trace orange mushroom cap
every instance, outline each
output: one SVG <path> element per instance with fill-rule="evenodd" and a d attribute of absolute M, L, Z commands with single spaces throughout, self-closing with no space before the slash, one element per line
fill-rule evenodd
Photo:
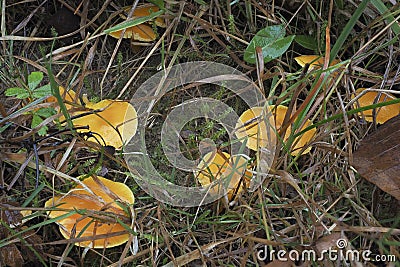
<path fill-rule="evenodd" d="M 243 187 L 249 188 L 252 173 L 247 168 L 247 159 L 242 155 L 236 155 L 232 157 L 227 153 L 223 152 L 216 152 L 218 153 L 209 152 L 202 158 L 198 166 L 198 171 L 193 172 L 202 186 L 206 186 L 218 179 L 230 179 L 229 185 L 226 191 L 230 201 L 234 199 L 243 189 Z M 220 192 L 224 192 L 224 185 L 217 184 L 210 189 L 210 193 L 216 194 Z"/>
<path fill-rule="evenodd" d="M 151 42 L 155 40 L 156 38 L 156 34 L 153 29 L 149 26 L 145 24 L 141 24 L 139 25 L 130 27 L 126 29 L 123 38 L 127 38 L 143 42 Z M 121 33 L 124 30 L 120 30 L 113 32 L 109 33 L 109 35 L 117 39 L 120 37 Z"/>
<path fill-rule="evenodd" d="M 136 110 L 129 102 L 105 99 L 97 103 L 87 103 L 86 107 L 92 110 L 101 110 L 101 111 L 78 118 L 74 119 L 72 121 L 75 126 L 89 126 L 89 131 L 99 134 L 103 139 L 106 145 L 113 146 L 116 148 L 120 148 L 124 143 L 129 142 L 136 132 L 138 123 Z M 79 129 L 78 132 L 87 132 L 88 130 L 83 129 Z M 81 114 L 86 112 L 80 112 Z M 92 137 L 88 138 L 92 140 Z"/>
<path fill-rule="evenodd" d="M 151 42 L 155 40 L 157 36 L 152 27 L 145 23 L 127 28 L 126 29 L 123 38 L 127 38 L 135 40 L 142 42 Z M 134 13 L 133 11 L 132 19 L 148 16 L 155 12 L 159 11 L 158 7 L 152 4 L 145 4 L 147 5 L 142 5 L 135 8 Z M 165 22 L 163 18 L 159 17 L 154 19 L 155 24 L 160 27 L 165 27 Z M 122 30 L 120 30 L 113 32 L 109 33 L 109 35 L 117 39 L 120 37 Z M 127 7 L 123 9 L 127 12 L 130 12 L 131 7 Z"/>
<path fill-rule="evenodd" d="M 259 147 L 267 147 L 272 142 L 276 142 L 276 139 L 274 131 L 268 131 L 266 120 L 262 119 L 263 107 L 254 107 L 248 110 L 247 110 L 239 117 L 239 121 L 236 126 L 237 130 L 235 133 L 238 139 L 242 141 L 247 140 L 246 146 L 252 150 L 257 151 Z M 277 132 L 279 132 L 287 112 L 288 108 L 284 106 L 280 105 L 275 108 L 270 106 L 268 108 L 272 115 L 269 119 L 269 125 L 274 125 Z M 303 147 L 307 145 L 314 135 L 317 129 L 313 128 L 295 139 L 294 146 L 291 150 L 291 155 L 296 156 Z M 285 136 L 281 139 L 285 142 L 289 139 L 291 131 L 291 125 L 286 129 Z M 311 121 L 307 120 L 301 130 L 302 130 L 311 125 Z M 307 147 L 301 154 L 303 155 L 309 153 L 312 147 Z"/>
<path fill-rule="evenodd" d="M 59 91 L 61 96 L 66 104 L 67 111 L 68 110 L 72 108 L 72 105 L 68 104 L 69 103 L 74 103 L 76 99 L 76 93 L 72 90 L 65 91 L 65 88 L 61 86 L 59 86 Z M 46 102 L 57 103 L 57 101 L 56 97 L 52 96 L 51 96 L 46 99 Z"/>
<path fill-rule="evenodd" d="M 130 204 L 134 204 L 134 196 L 129 187 L 122 183 L 112 181 L 102 177 L 98 176 L 98 180 L 103 184 L 99 184 L 91 177 L 81 181 L 93 194 L 86 189 L 80 184 L 63 196 L 56 196 L 46 201 L 45 208 L 57 208 L 48 212 L 49 218 L 56 218 L 64 215 L 72 211 L 85 211 L 83 212 L 75 213 L 65 218 L 58 220 L 60 231 L 65 239 L 78 238 L 93 237 L 93 239 L 82 241 L 74 244 L 81 247 L 104 248 L 108 248 L 120 245 L 126 242 L 129 238 L 129 234 L 126 230 L 115 218 L 126 218 L 127 214 L 123 210 L 112 197 L 112 193 L 118 197 L 120 201 Z M 118 235 L 102 238 L 95 238 L 99 235 L 110 235 L 119 232 L 125 232 Z"/>
<path fill-rule="evenodd" d="M 397 98 L 392 95 L 387 93 L 381 93 L 378 100 L 378 96 L 379 92 L 373 91 L 366 92 L 360 97 L 357 100 L 360 107 L 363 107 L 377 103 L 383 103 Z M 376 122 L 382 124 L 388 120 L 400 114 L 400 103 L 398 103 L 380 107 L 375 109 Z M 366 110 L 359 113 L 359 117 L 364 117 L 367 122 L 373 122 L 373 109 L 369 110 Z M 360 88 L 356 90 L 356 94 L 352 96 L 352 100 L 353 99 L 360 95 L 366 88 Z M 353 108 L 358 108 L 357 104 L 355 104 Z"/>
<path fill-rule="evenodd" d="M 311 69 L 319 69 L 323 67 L 325 59 L 324 57 L 316 55 L 301 55 L 303 56 L 296 57 L 294 58 L 298 64 L 302 67 L 303 67 L 307 64 L 310 64 Z M 331 61 L 330 66 L 332 66 L 338 64 L 340 61 L 336 59 L 335 59 Z"/>
<path fill-rule="evenodd" d="M 269 116 L 268 120 L 264 117 L 268 115 L 263 113 L 263 107 L 254 107 L 249 109 L 242 113 L 236 125 L 236 133 L 237 138 L 243 142 L 247 139 L 246 146 L 252 150 L 257 151 L 259 147 L 266 148 L 270 142 L 275 143 L 274 129 L 270 126 L 274 125 L 274 116 Z"/>
<path fill-rule="evenodd" d="M 67 110 L 71 110 L 74 106 L 69 103 L 75 103 L 76 99 L 76 93 L 71 89 L 67 91 L 66 91 L 64 87 L 60 86 L 59 85 L 59 90 L 60 94 L 63 99 L 63 102 L 65 102 L 65 106 Z M 45 102 L 53 103 L 57 103 L 57 100 L 55 96 L 51 96 L 45 100 L 47 101 Z M 63 121 L 66 119 L 65 118 L 62 114 L 59 118 L 59 120 Z M 58 111 L 56 112 L 60 112 L 60 107 L 57 105 L 55 108 Z"/>

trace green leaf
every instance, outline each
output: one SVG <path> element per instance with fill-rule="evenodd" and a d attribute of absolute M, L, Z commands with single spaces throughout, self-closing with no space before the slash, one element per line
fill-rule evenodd
<path fill-rule="evenodd" d="M 264 62 L 268 62 L 282 55 L 289 47 L 293 40 L 295 36 L 294 35 L 285 37 L 285 29 L 283 24 L 279 25 L 269 26 L 259 31 L 250 42 L 244 53 L 244 60 L 249 63 L 254 64 L 256 63 L 256 47 L 261 47 L 263 54 L 264 58 Z"/>
<path fill-rule="evenodd" d="M 40 98 L 45 96 L 49 96 L 52 95 L 51 88 L 50 84 L 48 84 L 34 90 L 33 93 L 33 97 L 36 98 Z"/>
<path fill-rule="evenodd" d="M 135 26 L 151 20 L 163 14 L 164 12 L 163 10 L 159 10 L 159 11 L 152 13 L 151 14 L 147 16 L 141 17 L 134 19 L 128 20 L 119 24 L 104 31 L 104 33 L 108 34 L 109 33 L 121 30 Z"/>
<path fill-rule="evenodd" d="M 45 125 L 39 129 L 37 133 L 39 136 L 45 136 L 47 133 L 48 127 Z"/>
<path fill-rule="evenodd" d="M 19 99 L 25 99 L 29 97 L 29 93 L 26 89 L 18 87 L 12 87 L 14 88 L 9 88 L 5 91 L 5 95 L 8 96 L 14 96 L 18 98 Z"/>
<path fill-rule="evenodd" d="M 50 107 L 48 108 L 41 108 L 35 112 L 35 114 L 43 118 L 47 118 L 51 117 L 51 116 L 56 114 L 56 110 L 54 108 Z"/>
<path fill-rule="evenodd" d="M 28 86 L 31 91 L 33 91 L 39 84 L 43 79 L 43 73 L 41 72 L 33 72 L 29 74 L 28 79 Z"/>
<path fill-rule="evenodd" d="M 314 37 L 306 35 L 298 35 L 295 37 L 295 41 L 300 45 L 305 48 L 310 50 L 317 51 L 318 47 L 317 46 L 317 41 Z"/>
<path fill-rule="evenodd" d="M 42 122 L 43 122 L 43 120 L 39 115 L 35 114 L 33 114 L 31 125 L 31 128 L 35 128 L 36 127 Z"/>
<path fill-rule="evenodd" d="M 39 115 L 35 114 L 34 113 L 32 120 L 31 127 L 32 129 L 36 127 L 41 123 L 43 122 L 43 120 Z M 40 128 L 38 132 L 37 132 L 39 136 L 43 136 L 46 135 L 48 128 L 47 126 L 44 126 Z"/>

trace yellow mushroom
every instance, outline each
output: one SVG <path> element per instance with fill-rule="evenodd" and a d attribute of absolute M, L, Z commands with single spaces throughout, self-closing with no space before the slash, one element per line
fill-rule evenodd
<path fill-rule="evenodd" d="M 105 99 L 97 103 L 92 103 L 84 96 L 85 107 L 90 111 L 81 111 L 69 112 L 71 117 L 81 116 L 72 120 L 74 126 L 88 126 L 89 130 L 83 129 L 79 129 L 76 131 L 83 133 L 91 131 L 95 134 L 94 137 L 89 137 L 89 140 L 98 141 L 102 145 L 113 146 L 116 148 L 121 148 L 123 144 L 129 142 L 136 132 L 138 123 L 136 110 L 129 102 L 123 101 Z M 72 89 L 67 92 L 66 93 L 64 88 L 60 86 L 60 94 L 64 99 L 67 110 L 70 110 L 74 107 L 70 104 L 76 101 L 75 93 Z M 47 99 L 48 102 L 57 102 L 56 98 L 53 96 Z M 65 120 L 64 116 L 60 116 L 61 121 Z M 59 111 L 59 106 L 55 108 Z"/>
<path fill-rule="evenodd" d="M 157 36 L 152 27 L 146 23 L 143 23 L 138 25 L 126 28 L 125 32 L 122 38 L 127 38 L 138 41 L 143 42 L 151 42 L 155 40 Z M 132 15 L 132 19 L 148 16 L 155 12 L 159 11 L 159 8 L 157 6 L 150 4 L 140 6 L 136 7 Z M 155 24 L 160 27 L 165 27 L 165 23 L 164 18 L 158 17 L 154 19 Z M 109 33 L 110 37 L 111 36 L 118 39 L 120 36 L 123 30 L 120 30 Z M 129 13 L 131 7 L 126 7 L 124 10 Z"/>
<path fill-rule="evenodd" d="M 153 29 L 149 26 L 145 24 L 141 24 L 139 25 L 130 27 L 126 29 L 123 38 L 128 38 L 134 40 L 136 40 L 142 42 L 151 42 L 155 40 L 156 38 L 156 34 Z M 122 30 L 121 30 L 110 33 L 109 35 L 113 37 L 118 39 L 120 37 Z"/>
<path fill-rule="evenodd" d="M 123 101 L 105 99 L 97 103 L 87 103 L 86 107 L 91 110 L 91 115 L 86 112 L 80 112 L 81 115 L 88 114 L 72 120 L 74 126 L 88 126 L 90 130 L 80 129 L 77 131 L 82 132 L 86 132 L 90 131 L 96 134 L 96 138 L 99 139 L 97 135 L 101 136 L 100 142 L 104 141 L 104 145 L 112 146 L 119 149 L 125 143 L 129 142 L 136 132 L 138 123 L 136 110 L 129 102 Z M 95 138 L 90 136 L 89 140 L 93 140 Z"/>
<path fill-rule="evenodd" d="M 253 174 L 247 169 L 247 159 L 242 155 L 236 155 L 232 157 L 227 153 L 223 152 L 216 152 L 218 153 L 209 152 L 202 158 L 198 166 L 198 171 L 193 172 L 202 186 L 206 186 L 218 179 L 230 179 L 228 189 L 225 191 L 223 184 L 217 184 L 210 189 L 211 194 L 223 193 L 227 193 L 228 199 L 231 201 L 242 191 L 244 187 L 248 188 Z"/>
<path fill-rule="evenodd" d="M 354 108 L 367 106 L 372 105 L 378 103 L 383 103 L 397 98 L 392 95 L 387 93 L 381 93 L 378 100 L 379 93 L 375 91 L 369 91 L 361 95 L 357 100 L 358 105 L 354 103 Z M 398 104 L 393 104 L 385 106 L 380 107 L 375 109 L 376 122 L 382 124 L 388 120 L 400 114 L 400 103 L 396 103 Z M 367 122 L 373 122 L 373 109 L 369 109 L 371 110 L 366 110 L 359 113 L 359 117 L 364 117 Z M 356 90 L 356 94 L 352 96 L 352 100 L 353 99 L 360 95 L 366 88 L 360 88 Z"/>
<path fill-rule="evenodd" d="M 56 196 L 46 201 L 45 208 L 55 208 L 47 212 L 50 218 L 55 218 L 63 216 L 72 211 L 78 211 L 72 215 L 57 220 L 62 236 L 67 239 L 76 238 L 88 238 L 88 240 L 75 243 L 75 245 L 83 247 L 102 248 L 108 248 L 120 245 L 126 242 L 129 238 L 129 234 L 123 226 L 118 222 L 116 218 L 129 224 L 126 220 L 130 218 L 116 201 L 112 196 L 117 196 L 120 202 L 125 203 L 130 205 L 134 203 L 134 196 L 129 187 L 122 183 L 112 181 L 102 177 L 98 176 L 98 183 L 91 177 L 82 181 L 86 188 L 79 184 L 63 196 Z M 110 235 L 110 237 L 96 238 L 100 235 Z M 90 191 L 88 193 L 87 187 Z"/>
<path fill-rule="evenodd" d="M 272 115 L 266 120 L 267 113 L 263 114 L 263 107 L 255 107 L 245 111 L 239 118 L 239 120 L 236 125 L 236 133 L 237 138 L 243 142 L 247 139 L 246 146 L 252 150 L 257 151 L 259 147 L 266 148 L 271 142 L 275 143 L 275 136 L 273 127 L 274 123 L 273 124 L 274 119 Z"/>
<path fill-rule="evenodd" d="M 279 132 L 281 128 L 288 109 L 287 107 L 280 105 L 276 107 L 269 106 L 268 109 L 271 114 L 267 124 L 267 120 L 263 118 L 267 114 L 263 114 L 263 107 L 254 107 L 246 111 L 239 117 L 239 121 L 236 126 L 236 137 L 243 142 L 247 139 L 246 146 L 252 150 L 257 151 L 259 147 L 264 148 L 272 143 L 274 144 L 277 139 L 274 132 Z M 291 149 L 291 155 L 295 156 L 307 145 L 314 135 L 317 129 L 313 128 L 295 139 L 294 143 L 295 145 Z M 285 135 L 282 139 L 284 143 L 289 139 L 291 131 L 291 125 L 286 130 Z M 311 125 L 311 121 L 307 120 L 301 130 L 302 130 Z M 307 154 L 311 149 L 311 147 L 307 147 L 301 154 Z M 275 129 L 274 130 L 271 126 L 272 124 Z"/>
<path fill-rule="evenodd" d="M 67 110 L 69 110 L 73 108 L 73 105 L 71 104 L 75 103 L 76 99 L 76 93 L 71 89 L 67 91 L 66 91 L 64 87 L 60 86 L 59 87 L 59 91 Z M 46 102 L 57 103 L 57 100 L 55 96 L 51 96 L 47 98 Z M 57 105 L 56 109 L 59 110 L 59 108 Z"/>
<path fill-rule="evenodd" d="M 323 67 L 325 59 L 324 57 L 316 55 L 301 55 L 303 56 L 296 57 L 294 58 L 298 64 L 302 67 L 303 67 L 307 64 L 310 64 L 310 70 L 316 69 L 320 69 Z M 330 66 L 338 64 L 340 61 L 336 59 L 334 59 L 330 64 Z"/>

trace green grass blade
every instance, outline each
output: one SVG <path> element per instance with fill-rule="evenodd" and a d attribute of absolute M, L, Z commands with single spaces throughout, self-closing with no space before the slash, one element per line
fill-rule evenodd
<path fill-rule="evenodd" d="M 381 15 L 385 15 L 385 16 L 388 21 L 388 23 L 391 23 L 396 20 L 395 19 L 393 15 L 389 13 L 389 10 L 381 0 L 371 0 L 371 2 L 374 6 L 379 11 Z M 397 37 L 400 33 L 400 25 L 396 22 L 391 25 L 391 27 L 392 29 L 396 36 L 397 34 Z"/>
<path fill-rule="evenodd" d="M 347 116 L 351 115 L 356 114 L 363 111 L 374 109 L 381 107 L 390 105 L 400 103 L 400 99 L 394 99 L 392 100 L 383 102 L 370 105 L 363 107 L 352 109 L 346 112 Z M 307 127 L 301 131 L 295 134 L 294 137 L 295 138 L 301 135 L 310 130 L 326 123 L 334 120 L 343 118 L 344 114 L 345 113 L 339 113 L 328 117 L 328 118 L 311 125 Z"/>
<path fill-rule="evenodd" d="M 152 13 L 151 14 L 147 16 L 129 20 L 121 23 L 115 26 L 105 30 L 104 33 L 108 34 L 109 33 L 121 30 L 135 26 L 139 25 L 148 21 L 152 20 L 157 17 L 163 14 L 164 12 L 163 10 L 159 10 L 159 11 Z"/>
<path fill-rule="evenodd" d="M 339 36 L 335 44 L 332 48 L 330 54 L 330 61 L 337 57 L 339 51 L 342 47 L 345 42 L 351 31 L 354 27 L 360 16 L 361 16 L 368 4 L 371 0 L 363 0 L 358 6 L 356 10 L 353 15 L 348 22 Z"/>
<path fill-rule="evenodd" d="M 35 190 L 24 202 L 21 206 L 22 207 L 27 207 L 32 200 L 36 197 L 45 186 L 44 182 L 43 184 L 42 182 Z"/>

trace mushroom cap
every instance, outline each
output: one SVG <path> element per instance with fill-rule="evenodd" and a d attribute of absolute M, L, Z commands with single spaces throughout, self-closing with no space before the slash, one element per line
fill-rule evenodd
<path fill-rule="evenodd" d="M 379 92 L 373 91 L 369 91 L 358 98 L 358 102 L 360 107 L 364 107 L 376 103 L 381 103 L 392 100 L 397 98 L 392 95 L 387 93 L 382 92 L 378 100 L 375 103 L 375 99 L 377 99 Z M 376 118 L 376 122 L 382 124 L 388 120 L 400 114 L 400 103 L 379 107 L 375 109 Z M 369 122 L 373 122 L 373 109 L 369 109 L 371 110 L 366 110 L 359 113 L 360 117 L 364 116 L 365 120 Z M 356 95 L 352 95 L 352 99 L 361 94 L 366 88 L 360 88 L 356 90 Z M 354 108 L 357 108 L 357 105 L 355 103 Z"/>
<path fill-rule="evenodd" d="M 156 38 L 156 34 L 153 29 L 149 26 L 145 24 L 142 24 L 134 26 L 127 28 L 126 29 L 123 38 L 127 38 L 143 42 L 151 42 L 155 40 Z M 111 36 L 117 39 L 120 37 L 121 33 L 124 30 L 119 30 L 108 34 Z"/>
<path fill-rule="evenodd" d="M 274 120 L 273 116 L 269 116 L 268 124 L 266 118 L 267 114 L 262 112 L 264 109 L 261 107 L 254 107 L 247 110 L 241 114 L 235 128 L 237 129 L 235 133 L 238 139 L 244 142 L 248 137 L 246 144 L 247 147 L 252 150 L 257 151 L 259 147 L 265 148 L 272 143 L 275 145 L 275 140 L 274 129 L 269 125 L 274 125 Z"/>
<path fill-rule="evenodd" d="M 157 36 L 152 27 L 145 23 L 127 28 L 126 29 L 123 38 L 127 38 L 135 40 L 142 42 L 151 42 L 155 40 Z M 152 4 L 147 4 L 136 7 L 132 15 L 132 19 L 148 16 L 155 12 L 159 12 L 159 7 Z M 159 17 L 154 19 L 155 24 L 160 27 L 166 27 L 165 22 L 163 18 Z M 120 37 L 122 30 L 109 33 L 109 35 L 117 39 Z M 130 12 L 131 6 L 124 8 L 125 12 Z"/>
<path fill-rule="evenodd" d="M 79 118 L 73 119 L 73 124 L 76 126 L 89 126 L 89 131 L 97 133 L 104 139 L 105 145 L 113 146 L 116 148 L 120 148 L 124 143 L 129 142 L 136 132 L 138 123 L 136 110 L 129 102 L 123 101 L 105 99 L 97 103 L 87 103 L 86 107 L 92 110 L 102 110 L 93 114 L 89 114 Z M 81 129 L 77 132 L 88 132 L 88 130 Z M 79 113 L 85 113 L 84 111 Z"/>
<path fill-rule="evenodd" d="M 316 132 L 316 128 L 312 128 L 314 129 L 309 130 L 302 135 L 296 138 L 293 143 L 294 145 L 291 149 L 291 155 L 293 156 L 297 156 L 302 149 L 308 144 L 315 134 Z M 286 106 L 280 105 L 275 109 L 271 112 L 276 116 L 275 119 L 275 125 L 278 132 L 281 128 L 288 109 Z M 290 124 L 285 133 L 285 137 L 284 135 L 283 140 L 285 142 L 289 139 L 291 132 L 291 127 Z M 312 125 L 311 121 L 307 119 L 300 131 Z M 311 146 L 309 146 L 300 154 L 303 155 L 309 153 L 311 149 Z"/>
<path fill-rule="evenodd" d="M 254 107 L 248 110 L 247 110 L 239 117 L 239 121 L 235 127 L 240 130 L 236 131 L 237 138 L 243 141 L 248 137 L 246 145 L 251 150 L 257 151 L 259 147 L 263 148 L 276 142 L 276 139 L 274 131 L 268 131 L 265 120 L 257 119 L 262 117 L 264 107 Z M 277 132 L 279 132 L 287 112 L 288 108 L 282 105 L 278 105 L 277 107 L 268 106 L 268 109 L 272 114 L 269 119 L 269 124 L 274 125 Z M 315 127 L 295 139 L 294 144 L 295 144 L 291 149 L 291 155 L 296 156 L 304 146 L 306 146 L 315 134 L 316 130 Z M 286 129 L 285 136 L 281 139 L 285 142 L 289 139 L 291 131 L 291 125 Z M 302 130 L 311 125 L 311 121 L 307 120 L 301 130 Z M 309 153 L 312 147 L 307 147 L 301 154 L 303 155 Z M 241 130 L 245 124 L 245 130 Z M 267 137 L 269 133 L 270 137 Z"/>
<path fill-rule="evenodd" d="M 218 152 L 216 153 L 210 152 L 205 154 L 198 165 L 198 171 L 193 172 L 202 186 L 206 186 L 218 179 L 230 179 L 228 187 L 226 191 L 225 190 L 223 184 L 217 184 L 210 189 L 211 194 L 216 194 L 222 192 L 227 192 L 228 198 L 231 201 L 242 191 L 244 187 L 248 188 L 250 185 L 250 181 L 252 177 L 252 173 L 247 168 L 247 158 L 243 155 L 235 155 L 231 158 L 230 154 L 223 152 Z"/>
<path fill-rule="evenodd" d="M 303 56 L 296 57 L 294 58 L 298 64 L 302 67 L 303 67 L 307 64 L 310 64 L 310 67 L 313 69 L 318 69 L 323 67 L 325 59 L 324 57 L 316 55 L 301 55 Z M 330 66 L 338 64 L 340 61 L 336 59 L 334 59 L 330 64 Z"/>
<path fill-rule="evenodd" d="M 75 103 L 76 99 L 76 93 L 71 89 L 67 91 L 66 91 L 64 87 L 60 86 L 59 87 L 59 91 L 64 103 L 67 110 L 71 110 L 74 106 L 68 103 Z M 57 111 L 58 112 L 60 113 L 60 108 L 58 105 L 56 97 L 55 96 L 51 96 L 46 99 L 46 102 L 52 103 L 56 103 L 57 105 L 55 108 Z M 65 118 L 62 114 L 59 118 L 60 121 L 64 121 L 66 119 Z"/>
<path fill-rule="evenodd" d="M 59 91 L 61 96 L 66 103 L 65 105 L 67 109 L 68 110 L 72 108 L 73 106 L 67 103 L 74 103 L 76 99 L 76 93 L 71 89 L 67 91 L 66 91 L 64 87 L 60 86 L 59 87 Z M 57 100 L 55 96 L 51 96 L 46 99 L 46 102 L 57 103 Z M 57 108 L 59 108 L 58 105 Z"/>
<path fill-rule="evenodd" d="M 91 177 L 84 180 L 81 182 L 94 193 L 92 194 L 85 190 L 80 184 L 63 196 L 56 196 L 46 201 L 45 208 L 55 208 L 64 210 L 53 210 L 48 212 L 49 218 L 55 218 L 66 214 L 71 211 L 78 210 L 85 210 L 84 215 L 76 213 L 57 221 L 59 225 L 60 231 L 64 238 L 71 239 L 74 232 L 74 238 L 93 237 L 94 240 L 83 241 L 75 243 L 75 245 L 83 247 L 104 248 L 108 248 L 120 245 L 126 242 L 129 238 L 129 233 L 121 233 L 121 235 L 113 236 L 105 238 L 95 239 L 95 235 L 110 234 L 126 230 L 123 226 L 116 221 L 115 217 L 123 218 L 128 216 L 121 207 L 120 207 L 107 191 L 109 190 L 119 197 L 120 201 L 130 204 L 134 204 L 134 196 L 129 187 L 122 183 L 112 181 L 102 177 L 97 177 L 105 187 L 100 185 Z M 89 216 L 93 214 L 99 215 L 97 217 Z"/>

